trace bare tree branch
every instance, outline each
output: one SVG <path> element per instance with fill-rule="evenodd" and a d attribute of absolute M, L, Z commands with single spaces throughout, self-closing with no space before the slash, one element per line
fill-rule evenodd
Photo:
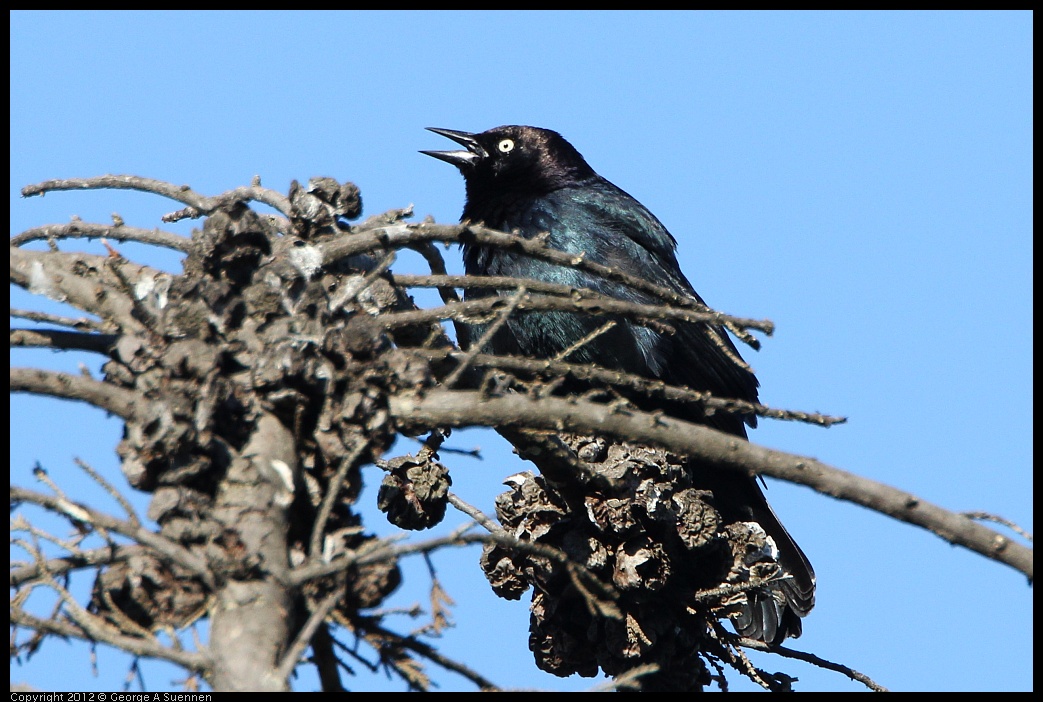
<path fill-rule="evenodd" d="M 42 329 L 10 329 L 10 346 L 28 348 L 50 348 L 66 350 L 81 350 L 107 355 L 118 338 L 116 335 L 108 334 L 84 333 Z"/>
<path fill-rule="evenodd" d="M 466 678 L 476 685 L 480 691 L 489 692 L 503 691 L 500 687 L 470 667 L 464 664 L 447 657 L 439 652 L 433 647 L 413 637 L 403 637 L 378 626 L 372 626 L 368 624 L 364 625 L 383 636 L 394 637 L 398 645 L 417 653 L 446 669 L 454 672 Z"/>
<path fill-rule="evenodd" d="M 75 503 L 63 498 L 45 495 L 16 486 L 10 486 L 10 499 L 13 504 L 24 502 L 37 505 L 57 514 L 123 535 L 138 543 L 147 546 L 159 555 L 199 576 L 209 587 L 214 587 L 213 573 L 202 560 L 180 545 L 132 521 L 114 518 L 80 503 Z"/>
<path fill-rule="evenodd" d="M 289 217 L 291 210 L 289 200 L 281 193 L 257 186 L 240 187 L 215 197 L 205 197 L 193 191 L 187 186 L 177 186 L 164 181 L 130 175 L 108 175 L 96 177 L 51 180 L 22 188 L 23 197 L 42 195 L 47 192 L 65 190 L 110 189 L 126 189 L 152 193 L 186 204 L 188 208 L 180 213 L 164 217 L 164 221 L 173 221 L 186 217 L 197 217 L 210 214 L 219 208 L 238 201 L 257 201 L 271 206 Z"/>
<path fill-rule="evenodd" d="M 20 247 L 29 242 L 41 240 L 52 242 L 63 239 L 73 239 L 82 238 L 89 239 L 104 238 L 122 242 L 130 241 L 172 249 L 184 253 L 188 251 L 190 240 L 182 236 L 156 228 L 151 230 L 128 226 L 123 224 L 115 225 L 107 225 L 88 223 L 77 220 L 67 224 L 54 224 L 30 229 L 10 239 L 11 247 Z"/>
<path fill-rule="evenodd" d="M 844 665 L 831 662 L 813 654 L 794 650 L 784 646 L 770 646 L 764 643 L 750 638 L 728 635 L 726 640 L 741 646 L 756 650 L 778 654 L 783 657 L 803 661 L 819 667 L 841 673 L 853 680 L 861 683 L 875 692 L 888 692 L 889 690 L 862 673 Z"/>
<path fill-rule="evenodd" d="M 10 388 L 12 392 L 22 392 L 52 396 L 62 399 L 83 401 L 125 419 L 132 419 L 144 416 L 140 398 L 137 393 L 86 377 L 51 371 L 45 371 L 33 368 L 11 368 L 10 373 Z"/>
<path fill-rule="evenodd" d="M 487 397 L 478 392 L 434 391 L 423 395 L 401 395 L 390 398 L 390 408 L 395 417 L 406 424 L 429 426 L 496 426 L 536 428 L 548 431 L 608 436 L 623 441 L 630 440 L 657 446 L 725 468 L 764 474 L 811 487 L 827 495 L 853 502 L 931 531 L 946 540 L 1017 569 L 1031 579 L 1033 575 L 1031 550 L 964 516 L 944 509 L 905 492 L 808 458 L 764 448 L 703 426 L 639 412 L 617 412 L 607 405 L 549 397 L 534 400 L 522 395 Z"/>
<path fill-rule="evenodd" d="M 276 676 L 283 679 L 288 679 L 293 672 L 313 638 L 344 594 L 342 590 L 335 590 L 326 597 L 310 614 L 308 620 L 298 633 L 290 647 L 284 655 L 276 670 Z"/>
<path fill-rule="evenodd" d="M 10 281 L 25 288 L 30 292 L 44 295 L 60 302 L 66 302 L 78 308 L 98 315 L 116 324 L 127 333 L 144 333 L 144 326 L 134 316 L 135 302 L 132 291 L 126 289 L 126 280 L 136 281 L 146 278 L 153 280 L 166 274 L 154 269 L 125 261 L 117 262 L 104 257 L 90 255 L 32 251 L 23 249 L 10 248 Z M 121 279 L 115 270 L 120 270 Z"/>
<path fill-rule="evenodd" d="M 14 567 L 14 563 L 10 573 L 10 587 L 16 588 L 37 578 L 41 569 L 45 570 L 53 576 L 65 575 L 71 571 L 86 568 L 93 568 L 111 563 L 125 557 L 141 547 L 135 545 L 115 546 L 110 545 L 104 547 L 75 553 L 65 556 L 53 558 L 31 564 Z"/>
<path fill-rule="evenodd" d="M 661 381 L 605 369 L 597 366 L 548 360 L 477 353 L 470 357 L 470 365 L 484 369 L 492 368 L 549 378 L 572 377 L 605 385 L 637 390 L 650 397 L 704 405 L 711 412 L 721 411 L 755 415 L 768 418 L 805 422 L 827 427 L 846 422 L 846 418 L 816 413 L 779 409 L 735 399 L 714 397 L 709 393 L 665 384 Z M 411 352 L 432 360 L 451 359 L 461 362 L 465 358 L 465 353 L 449 349 L 411 349 Z"/>
<path fill-rule="evenodd" d="M 675 319 L 691 322 L 720 323 L 723 317 L 736 327 L 764 330 L 773 326 L 769 321 L 739 318 L 721 314 L 695 311 L 687 309 L 649 305 L 604 298 L 571 297 L 536 295 L 530 295 L 518 305 L 518 309 L 524 311 L 558 310 L 596 315 L 614 314 L 647 323 L 660 319 Z M 466 321 L 499 312 L 514 297 L 502 296 L 450 303 L 440 307 L 386 315 L 388 325 L 413 324 L 433 318 Z M 518 278 L 516 287 L 526 287 L 527 280 Z"/>
<path fill-rule="evenodd" d="M 40 618 L 19 608 L 11 608 L 11 624 L 39 631 L 47 632 L 66 638 L 79 639 L 90 642 L 102 642 L 120 649 L 136 656 L 167 660 L 191 671 L 202 672 L 209 666 L 209 659 L 205 654 L 175 649 L 170 647 L 160 645 L 153 641 L 121 634 L 92 625 L 84 626 L 79 622 Z"/>

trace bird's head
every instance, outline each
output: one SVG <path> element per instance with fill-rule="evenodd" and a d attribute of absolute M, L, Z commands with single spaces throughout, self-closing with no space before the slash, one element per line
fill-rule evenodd
<path fill-rule="evenodd" d="M 494 193 L 541 194 L 581 182 L 596 175 L 579 152 L 557 132 L 534 127 L 513 125 L 499 127 L 480 133 L 474 133 L 438 128 L 427 128 L 432 132 L 445 136 L 463 146 L 465 150 L 420 152 L 456 166 L 465 178 L 469 199 Z"/>

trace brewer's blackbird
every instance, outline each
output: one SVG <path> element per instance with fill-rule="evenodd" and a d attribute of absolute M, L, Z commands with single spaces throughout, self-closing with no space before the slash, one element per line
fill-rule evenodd
<path fill-rule="evenodd" d="M 422 151 L 459 168 L 466 182 L 466 202 L 461 219 L 525 237 L 546 236 L 548 246 L 624 272 L 703 302 L 676 263 L 676 240 L 645 206 L 597 173 L 568 141 L 555 131 L 527 126 L 501 126 L 481 133 L 429 128 L 466 148 L 452 151 Z M 713 324 L 672 321 L 673 334 L 618 317 L 614 326 L 572 352 L 566 360 L 639 374 L 721 397 L 758 402 L 758 382 L 722 328 Z M 781 581 L 776 598 L 762 591 L 750 591 L 743 613 L 733 620 L 740 634 L 774 644 L 801 634 L 801 620 L 814 605 L 815 575 L 809 561 L 778 520 L 753 477 L 721 469 L 699 471 L 698 486 L 713 491 L 717 508 L 726 522 L 753 521 L 760 525 L 778 548 L 778 562 L 789 578 Z M 574 267 L 560 266 L 500 248 L 473 244 L 463 246 L 464 267 L 469 275 L 502 276 L 551 282 L 592 290 L 621 300 L 649 304 L 662 304 L 654 295 Z M 553 358 L 605 324 L 605 318 L 569 312 L 548 311 L 511 316 L 482 348 L 487 353 Z M 746 438 L 746 425 L 755 426 L 755 416 L 721 412 L 706 417 L 702 410 L 668 404 L 659 408 L 668 414 Z M 469 299 L 513 292 L 470 287 L 464 294 Z M 474 325 L 470 339 L 481 339 L 485 325 Z"/>

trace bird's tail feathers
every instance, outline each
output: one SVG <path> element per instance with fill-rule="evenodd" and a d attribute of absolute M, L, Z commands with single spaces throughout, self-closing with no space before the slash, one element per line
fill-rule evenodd
<path fill-rule="evenodd" d="M 738 614 L 733 617 L 733 624 L 740 635 L 772 644 L 780 644 L 785 638 L 797 638 L 802 632 L 801 620 L 814 607 L 816 582 L 814 570 L 806 556 L 783 526 L 767 502 L 753 476 L 714 468 L 696 469 L 692 477 L 696 487 L 713 491 L 715 505 L 731 534 L 732 548 L 742 552 L 735 553 L 737 568 L 736 574 L 740 582 L 760 581 L 764 584 L 742 592 L 745 599 L 739 603 Z"/>

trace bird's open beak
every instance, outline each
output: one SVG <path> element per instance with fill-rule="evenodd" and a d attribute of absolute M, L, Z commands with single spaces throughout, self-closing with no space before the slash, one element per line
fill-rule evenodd
<path fill-rule="evenodd" d="M 467 150 L 445 151 L 435 151 L 421 150 L 420 152 L 451 164 L 461 169 L 470 166 L 476 161 L 487 156 L 487 152 L 476 140 L 474 134 L 466 132 L 439 128 L 426 128 L 430 131 L 448 138 L 465 147 Z"/>

